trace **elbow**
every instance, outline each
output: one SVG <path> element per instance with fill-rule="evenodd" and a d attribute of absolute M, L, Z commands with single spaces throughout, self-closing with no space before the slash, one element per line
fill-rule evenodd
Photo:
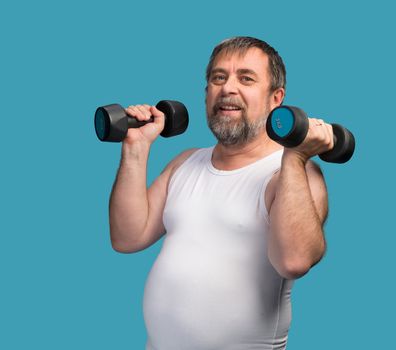
<path fill-rule="evenodd" d="M 313 259 L 305 258 L 307 259 L 302 259 L 285 261 L 276 267 L 277 272 L 283 277 L 287 279 L 297 279 L 302 277 L 309 272 L 310 269 L 314 266 L 322 259 L 323 253 L 321 253 L 317 258 Z"/>
<path fill-rule="evenodd" d="M 300 278 L 306 274 L 307 274 L 310 269 L 312 265 L 306 262 L 294 262 L 291 261 L 283 263 L 281 266 L 276 267 L 277 272 L 284 278 L 287 279 L 296 279 Z"/>
<path fill-rule="evenodd" d="M 141 238 L 137 239 L 140 235 L 135 235 L 130 232 L 125 231 L 123 228 L 115 225 L 110 221 L 110 237 L 111 245 L 114 251 L 125 254 L 134 253 L 144 249 L 142 246 Z"/>
<path fill-rule="evenodd" d="M 283 277 L 287 279 L 297 279 L 302 277 L 309 272 L 311 268 L 320 262 L 326 251 L 326 243 L 324 239 L 323 239 L 318 246 L 316 250 L 307 255 L 303 256 L 296 256 L 292 259 L 286 259 L 282 261 L 278 261 L 277 267 L 275 267 L 278 273 Z"/>
<path fill-rule="evenodd" d="M 138 252 L 144 249 L 145 248 L 134 246 L 136 245 L 131 245 L 119 243 L 112 242 L 112 246 L 113 250 L 119 253 L 129 254 Z"/>
<path fill-rule="evenodd" d="M 114 251 L 119 252 L 117 253 L 122 253 L 126 254 L 133 253 L 143 250 L 144 248 L 140 246 L 137 242 L 134 242 L 117 239 L 111 238 L 111 245 Z"/>
<path fill-rule="evenodd" d="M 135 252 L 135 251 L 126 245 L 121 244 L 112 242 L 112 246 L 113 250 L 119 253 L 122 253 L 126 254 Z"/>

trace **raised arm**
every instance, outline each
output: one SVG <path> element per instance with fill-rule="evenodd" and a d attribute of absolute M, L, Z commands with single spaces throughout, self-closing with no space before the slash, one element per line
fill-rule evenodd
<path fill-rule="evenodd" d="M 312 266 L 319 262 L 326 250 L 326 245 L 323 228 L 328 212 L 328 200 L 325 182 L 319 167 L 309 160 L 311 156 L 322 153 L 332 148 L 333 143 L 331 126 L 315 119 L 310 119 L 310 127 L 306 140 L 298 147 L 284 150 L 280 172 L 274 175 L 267 188 L 266 195 L 266 200 L 270 221 L 270 231 L 268 239 L 268 257 L 274 267 L 282 277 L 289 279 L 296 279 L 307 273 Z"/>
<path fill-rule="evenodd" d="M 146 190 L 146 165 L 147 161 L 141 160 L 139 166 L 133 171 L 133 165 L 139 164 L 139 160 L 131 164 L 131 167 L 120 168 L 113 189 L 110 201 L 110 227 L 112 246 L 116 251 L 124 253 L 133 253 L 144 249 L 152 245 L 166 233 L 162 218 L 167 196 L 167 191 L 169 182 L 173 174 L 177 169 L 196 149 L 189 149 L 181 153 L 170 162 L 168 164 L 162 172 L 153 182 L 150 187 Z"/>
<path fill-rule="evenodd" d="M 122 153 L 120 165 L 113 187 L 109 203 L 110 238 L 113 247 L 117 252 L 130 253 L 140 251 L 156 242 L 165 232 L 162 216 L 166 200 L 168 183 L 171 176 L 176 169 L 193 150 L 183 152 L 172 160 L 147 190 L 147 163 L 151 145 L 164 128 L 164 114 L 153 106 L 142 105 L 128 107 L 126 112 L 139 120 L 148 120 L 152 114 L 154 118 L 154 123 L 149 123 L 137 129 L 130 128 L 122 146 Z"/>

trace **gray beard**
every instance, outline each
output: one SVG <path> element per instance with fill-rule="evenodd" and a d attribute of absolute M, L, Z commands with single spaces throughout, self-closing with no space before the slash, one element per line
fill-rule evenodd
<path fill-rule="evenodd" d="M 225 146 L 238 145 L 242 145 L 250 142 L 255 139 L 260 132 L 265 128 L 268 112 L 255 121 L 249 121 L 244 110 L 241 110 L 241 119 L 235 119 L 234 117 L 220 116 L 213 112 L 211 115 L 207 115 L 207 124 L 219 143 Z"/>

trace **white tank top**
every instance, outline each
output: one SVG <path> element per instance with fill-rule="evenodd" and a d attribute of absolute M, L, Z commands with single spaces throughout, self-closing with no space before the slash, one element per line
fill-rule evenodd
<path fill-rule="evenodd" d="M 291 290 L 293 281 L 282 278 L 273 267 L 267 257 L 266 237 L 268 233 L 268 214 L 265 206 L 264 193 L 271 176 L 280 168 L 282 149 L 245 167 L 229 171 L 214 169 L 211 159 L 214 146 L 195 151 L 176 171 L 169 182 L 167 198 L 163 216 L 166 233 L 161 250 L 150 272 L 145 286 L 143 309 L 148 338 L 146 350 L 210 350 L 285 349 L 291 317 Z"/>

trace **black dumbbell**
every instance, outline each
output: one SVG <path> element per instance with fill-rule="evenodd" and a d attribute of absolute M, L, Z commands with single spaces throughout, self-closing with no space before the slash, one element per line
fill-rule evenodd
<path fill-rule="evenodd" d="M 97 108 L 94 120 L 95 129 L 97 137 L 102 141 L 113 142 L 121 142 L 126 136 L 128 128 L 138 128 L 146 124 L 154 121 L 153 115 L 148 121 L 139 121 L 135 118 L 128 115 L 123 107 L 118 104 L 111 104 Z M 165 114 L 165 123 L 164 128 L 160 135 L 164 137 L 169 137 L 181 134 L 187 129 L 189 119 L 186 107 L 181 103 L 177 101 L 161 100 L 155 107 Z"/>
<path fill-rule="evenodd" d="M 296 107 L 290 106 L 280 106 L 271 111 L 267 120 L 266 127 L 267 133 L 271 139 L 286 147 L 296 147 L 304 140 L 307 134 L 309 126 L 309 122 L 307 116 L 304 111 Z M 319 155 L 319 156 L 323 161 L 335 163 L 345 163 L 352 157 L 355 147 L 355 139 L 352 133 L 347 129 L 338 124 L 332 124 L 333 132 L 334 147 L 330 150 Z"/>

